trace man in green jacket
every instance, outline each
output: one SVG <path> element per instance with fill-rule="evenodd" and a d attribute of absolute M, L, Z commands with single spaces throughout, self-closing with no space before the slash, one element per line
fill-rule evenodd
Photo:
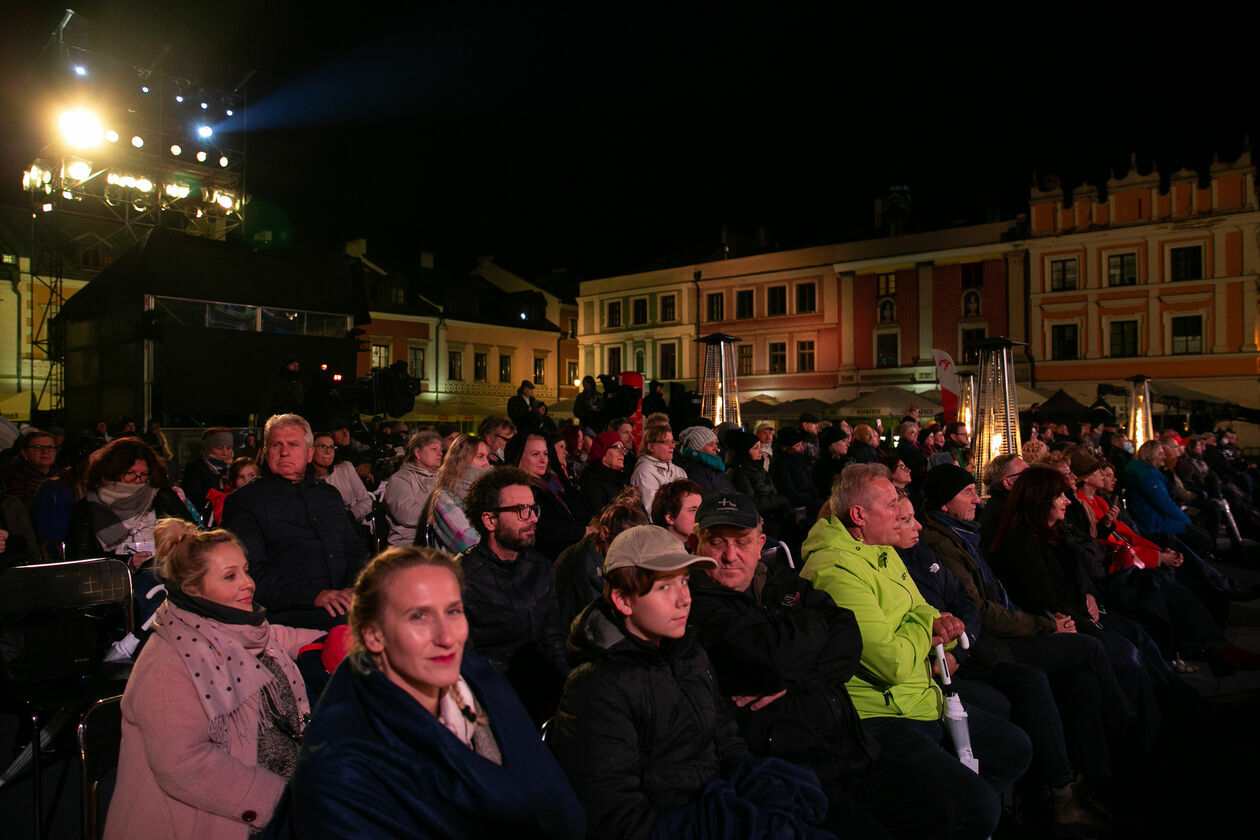
<path fill-rule="evenodd" d="M 834 486 L 830 502 L 831 515 L 815 523 L 802 548 L 807 561 L 800 574 L 856 616 L 864 640 L 860 666 L 846 687 L 869 733 L 877 740 L 887 759 L 903 764 L 903 784 L 873 793 L 892 798 L 904 808 L 938 818 L 933 830 L 949 837 L 983 838 L 992 834 L 1001 815 L 1000 793 L 1021 776 L 1031 760 L 1031 745 L 1025 733 L 1016 726 L 974 708 L 968 710 L 972 749 L 981 764 L 978 776 L 955 759 L 943 719 L 942 693 L 933 680 L 929 657 L 935 644 L 952 642 L 965 631 L 961 620 L 933 609 L 924 600 L 893 547 L 901 525 L 896 514 L 899 499 L 886 468 L 876 463 L 847 466 Z"/>

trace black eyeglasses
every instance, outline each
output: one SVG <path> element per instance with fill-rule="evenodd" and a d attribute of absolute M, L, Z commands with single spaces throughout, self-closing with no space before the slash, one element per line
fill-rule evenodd
<path fill-rule="evenodd" d="M 536 504 L 530 505 L 526 504 L 510 505 L 491 509 L 492 512 L 501 514 L 510 511 L 515 512 L 521 521 L 526 521 L 530 518 L 529 514 L 532 514 L 533 518 L 538 518 L 540 514 L 540 506 Z"/>

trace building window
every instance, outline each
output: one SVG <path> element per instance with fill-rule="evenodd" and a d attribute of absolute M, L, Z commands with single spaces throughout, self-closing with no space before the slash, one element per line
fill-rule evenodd
<path fill-rule="evenodd" d="M 648 302 L 646 298 L 642 298 L 632 301 L 632 324 L 637 325 L 642 325 L 647 323 L 648 319 Z"/>
<path fill-rule="evenodd" d="M 814 372 L 815 358 L 814 341 L 810 340 L 797 342 L 797 372 Z"/>
<path fill-rule="evenodd" d="M 886 274 L 877 275 L 877 295 L 881 297 L 895 294 L 896 290 L 896 276 L 893 272 Z"/>
<path fill-rule="evenodd" d="M 463 381 L 462 364 L 462 351 L 448 351 L 448 381 Z"/>
<path fill-rule="evenodd" d="M 677 378 L 677 346 L 673 344 L 663 344 L 660 349 L 660 363 L 658 373 L 659 379 L 670 380 Z"/>
<path fill-rule="evenodd" d="M 427 378 L 426 357 L 426 352 L 424 347 L 418 347 L 412 346 L 408 348 L 408 367 L 410 375 L 417 378 L 423 379 Z"/>
<path fill-rule="evenodd" d="M 978 364 L 979 360 L 979 350 L 974 344 L 986 338 L 986 329 L 982 327 L 970 329 L 963 329 L 961 333 L 962 345 L 962 363 L 967 364 Z"/>
<path fill-rule="evenodd" d="M 1077 286 L 1077 261 L 1074 257 L 1070 259 L 1052 260 L 1050 265 L 1051 287 L 1052 291 L 1076 290 Z"/>
<path fill-rule="evenodd" d="M 724 295 L 721 293 L 712 293 L 707 296 L 707 321 L 724 321 Z"/>
<path fill-rule="evenodd" d="M 899 352 L 899 335 L 895 332 L 887 332 L 876 335 L 876 368 L 887 368 L 898 367 L 900 363 Z"/>
<path fill-rule="evenodd" d="M 754 317 L 754 294 L 753 290 L 741 290 L 736 292 L 736 319 L 750 319 Z"/>
<path fill-rule="evenodd" d="M 1137 255 L 1133 253 L 1108 255 L 1108 285 L 1113 287 L 1118 286 L 1126 286 L 1137 285 Z"/>
<path fill-rule="evenodd" d="M 511 356 L 506 354 L 500 354 L 499 359 L 499 383 L 510 383 L 513 381 L 512 372 L 512 363 Z"/>
<path fill-rule="evenodd" d="M 1175 247 L 1170 249 L 1170 277 L 1173 282 L 1202 279 L 1202 257 L 1203 251 L 1200 245 L 1184 247 Z"/>
<path fill-rule="evenodd" d="M 979 317 L 981 304 L 981 294 L 973 289 L 964 293 L 963 298 L 963 316 L 967 318 L 972 318 Z"/>
<path fill-rule="evenodd" d="M 1171 322 L 1171 353 L 1175 355 L 1194 354 L 1199 354 L 1203 352 L 1203 321 L 1202 316 L 1192 316 L 1172 317 Z"/>
<path fill-rule="evenodd" d="M 618 347 L 608 348 L 608 353 L 607 374 L 612 375 L 616 375 L 620 373 L 622 368 L 621 357 L 622 349 Z"/>
<path fill-rule="evenodd" d="M 1135 356 L 1139 355 L 1138 336 L 1138 321 L 1134 320 L 1110 321 L 1110 357 L 1124 357 Z"/>
<path fill-rule="evenodd" d="M 641 348 L 635 349 L 635 372 L 642 374 L 646 374 L 645 361 L 645 351 Z"/>
<path fill-rule="evenodd" d="M 961 283 L 963 288 L 979 288 L 983 286 L 983 263 L 978 262 L 974 263 L 966 263 L 961 266 Z"/>
<path fill-rule="evenodd" d="M 893 298 L 885 298 L 879 302 L 878 311 L 878 323 L 883 324 L 892 324 L 896 323 L 896 306 Z"/>
<path fill-rule="evenodd" d="M 676 310 L 676 299 L 674 295 L 670 294 L 659 297 L 660 320 L 664 322 L 671 322 L 677 319 Z"/>
<path fill-rule="evenodd" d="M 474 353 L 474 377 L 475 381 L 484 382 L 488 380 L 488 353 Z"/>
<path fill-rule="evenodd" d="M 749 376 L 753 374 L 753 346 L 747 344 L 737 345 L 737 375 L 745 376 Z"/>
<path fill-rule="evenodd" d="M 609 302 L 607 310 L 607 327 L 620 327 L 622 322 L 621 319 L 621 303 L 619 302 Z"/>
<path fill-rule="evenodd" d="M 566 381 L 575 385 L 575 386 L 579 384 L 578 370 L 579 370 L 577 361 L 567 361 L 567 377 Z"/>
<path fill-rule="evenodd" d="M 796 286 L 796 313 L 801 314 L 812 313 L 816 311 L 816 287 L 814 283 L 803 283 Z"/>
<path fill-rule="evenodd" d="M 391 359 L 390 346 L 386 344 L 373 344 L 371 348 L 371 368 L 387 368 L 391 363 Z"/>
<path fill-rule="evenodd" d="M 782 373 L 786 372 L 786 342 L 771 342 L 768 344 L 769 364 L 769 373 Z"/>
<path fill-rule="evenodd" d="M 406 289 L 402 287 L 391 287 L 390 292 L 390 302 L 397 305 L 405 304 Z"/>
<path fill-rule="evenodd" d="M 533 381 L 536 386 L 544 385 L 546 381 L 546 357 L 535 357 L 533 367 Z"/>
<path fill-rule="evenodd" d="M 1079 354 L 1078 343 L 1078 326 L 1074 324 L 1065 324 L 1051 326 L 1051 360 L 1068 360 L 1077 359 Z"/>
<path fill-rule="evenodd" d="M 787 290 L 786 286 L 774 286 L 767 289 L 767 316 L 774 316 L 785 315 L 787 312 Z"/>
<path fill-rule="evenodd" d="M 578 321 L 577 317 L 571 317 L 569 320 L 569 333 L 568 337 L 571 339 L 577 339 Z"/>

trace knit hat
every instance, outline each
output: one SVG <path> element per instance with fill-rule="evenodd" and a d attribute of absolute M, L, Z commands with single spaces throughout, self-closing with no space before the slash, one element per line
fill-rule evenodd
<path fill-rule="evenodd" d="M 682 431 L 679 436 L 680 439 L 685 446 L 693 450 L 699 451 L 705 446 L 717 440 L 717 435 L 713 430 L 700 426 L 692 426 Z"/>
<path fill-rule="evenodd" d="M 803 440 L 802 432 L 797 428 L 793 427 L 787 427 L 778 432 L 778 442 L 781 448 L 786 450 Z"/>
<path fill-rule="evenodd" d="M 601 461 L 609 448 L 617 445 L 621 445 L 621 437 L 616 431 L 606 431 L 594 437 L 588 459 L 588 463 L 596 463 Z"/>
<path fill-rule="evenodd" d="M 726 525 L 749 529 L 757 527 L 760 522 L 760 516 L 755 503 L 748 495 L 735 491 L 720 491 L 706 496 L 697 510 L 696 519 L 697 527 L 706 530 L 715 526 Z"/>
<path fill-rule="evenodd" d="M 824 452 L 828 451 L 833 443 L 846 439 L 848 436 L 839 425 L 829 427 L 821 432 L 819 436 L 819 443 L 820 449 Z"/>
<path fill-rule="evenodd" d="M 234 442 L 233 435 L 230 430 L 225 430 L 221 431 L 207 433 L 203 437 L 203 451 L 207 452 L 215 448 L 223 446 L 232 446 Z"/>
<path fill-rule="evenodd" d="M 615 569 L 633 567 L 662 572 L 673 571 L 697 564 L 703 564 L 716 569 L 717 563 L 710 558 L 691 555 L 677 537 L 664 528 L 653 525 L 639 525 L 623 531 L 613 539 L 605 556 L 604 567 L 605 574 Z"/>
<path fill-rule="evenodd" d="M 800 414 L 799 423 L 819 423 L 820 421 L 819 417 L 815 414 L 808 412 Z"/>
<path fill-rule="evenodd" d="M 736 455 L 742 455 L 746 456 L 754 445 L 758 445 L 761 443 L 754 433 L 738 430 L 730 433 L 726 439 L 726 445 L 730 452 Z"/>
<path fill-rule="evenodd" d="M 1068 460 L 1073 474 L 1079 479 L 1081 479 L 1103 466 L 1105 462 L 1093 457 L 1091 454 L 1081 449 L 1077 449 L 1071 453 Z"/>
<path fill-rule="evenodd" d="M 927 472 L 922 483 L 922 490 L 924 497 L 925 509 L 929 511 L 938 510 L 968 486 L 976 483 L 975 476 L 955 464 L 947 464 L 934 467 Z"/>

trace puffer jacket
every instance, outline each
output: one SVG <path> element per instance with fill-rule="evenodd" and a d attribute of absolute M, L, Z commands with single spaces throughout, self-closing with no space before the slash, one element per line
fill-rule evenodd
<path fill-rule="evenodd" d="M 923 599 L 896 550 L 889 546 L 867 545 L 854 539 L 835 516 L 816 521 L 802 547 L 806 561 L 800 575 L 833 599 L 837 605 L 852 611 L 862 632 L 863 648 L 859 670 L 846 686 L 861 717 L 900 717 L 921 721 L 939 720 L 943 709 L 942 693 L 932 678 L 927 658 L 931 650 L 932 625 L 940 613 Z"/>
<path fill-rule="evenodd" d="M 587 465 L 578 480 L 579 486 L 578 496 L 585 509 L 592 515 L 598 515 L 628 484 L 627 476 L 623 471 L 610 469 L 601 462 L 594 462 Z"/>
<path fill-rule="evenodd" d="M 683 447 L 676 457 L 679 466 L 683 468 L 687 477 L 701 486 L 703 497 L 715 492 L 735 490 L 734 485 L 726 473 L 721 459 L 717 456 Z"/>
<path fill-rule="evenodd" d="M 1129 504 L 1129 512 L 1145 534 L 1163 533 L 1176 535 L 1184 532 L 1191 520 L 1172 499 L 1165 477 L 1149 463 L 1134 457 L 1124 468 L 1124 483 Z"/>
<path fill-rule="evenodd" d="M 805 508 L 808 518 L 812 519 L 817 515 L 825 497 L 819 494 L 810 474 L 809 466 L 803 454 L 783 451 L 777 454 L 772 463 L 771 472 L 776 488 L 787 497 L 792 505 Z"/>
<path fill-rule="evenodd" d="M 690 633 L 679 640 L 665 639 L 659 647 L 628 634 L 602 599 L 588 606 L 573 623 L 568 648 L 573 667 L 558 710 L 548 729 L 547 742 L 563 768 L 588 816 L 588 836 L 604 838 L 648 838 L 662 812 L 691 803 L 711 781 L 717 780 L 728 762 L 750 755 L 730 717 L 705 652 Z"/>
<path fill-rule="evenodd" d="M 767 520 L 778 516 L 790 507 L 788 499 L 779 493 L 769 473 L 764 470 L 760 462 L 755 462 L 742 453 L 733 459 L 728 469 L 728 474 L 734 484 L 735 490 L 749 496 L 754 499 L 759 513 Z"/>
<path fill-rule="evenodd" d="M 644 506 L 650 517 L 653 498 L 658 489 L 665 484 L 678 480 L 687 478 L 686 472 L 676 464 L 659 460 L 645 453 L 641 455 L 635 465 L 631 478 L 630 483 L 639 488 L 642 494 Z"/>
<path fill-rule="evenodd" d="M 751 750 L 757 755 L 778 757 L 811 766 L 824 783 L 853 781 L 870 766 L 878 746 L 866 735 L 844 685 L 857 670 L 862 650 L 862 636 L 851 611 L 836 606 L 832 599 L 784 567 L 762 565 L 748 593 L 728 588 L 698 569 L 691 574 L 692 607 L 689 622 L 712 660 L 723 696 L 764 695 L 787 689 L 786 695 L 757 712 L 730 704 L 731 712 Z"/>

